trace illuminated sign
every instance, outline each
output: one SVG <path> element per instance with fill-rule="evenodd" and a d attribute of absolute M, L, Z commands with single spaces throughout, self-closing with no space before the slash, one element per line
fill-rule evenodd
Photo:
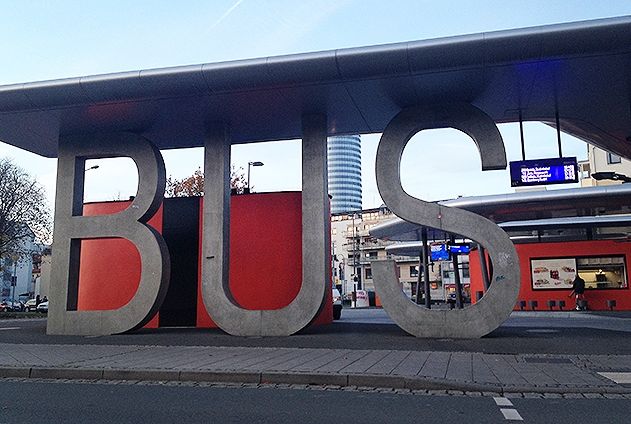
<path fill-rule="evenodd" d="M 431 254 L 430 256 L 432 261 L 438 261 L 449 260 L 450 257 L 447 245 L 442 243 L 440 244 L 432 244 L 430 247 Z"/>
<path fill-rule="evenodd" d="M 572 183 L 578 182 L 578 172 L 577 161 L 575 157 L 566 157 L 564 158 L 553 158 L 510 162 L 511 187 Z"/>
<path fill-rule="evenodd" d="M 449 245 L 449 251 L 453 254 L 468 254 L 470 251 L 470 246 L 467 244 L 453 244 Z"/>

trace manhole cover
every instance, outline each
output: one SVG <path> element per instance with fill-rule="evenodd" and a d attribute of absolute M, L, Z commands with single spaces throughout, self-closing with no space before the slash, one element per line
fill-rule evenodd
<path fill-rule="evenodd" d="M 561 364 L 572 364 L 571 360 L 564 358 L 554 358 L 530 357 L 526 357 L 524 362 L 531 363 L 540 363 Z"/>

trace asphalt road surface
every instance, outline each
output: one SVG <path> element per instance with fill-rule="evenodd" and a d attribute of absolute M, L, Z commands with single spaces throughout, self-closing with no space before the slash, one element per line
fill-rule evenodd
<path fill-rule="evenodd" d="M 51 381 L 43 382 L 0 380 L 0 423 L 156 423 L 319 423 L 452 423 L 485 424 L 518 422 L 539 423 L 627 423 L 631 414 L 631 402 L 627 399 L 538 399 L 407 394 L 375 392 L 264 387 L 201 387 L 119 383 L 119 384 L 60 382 Z"/>
<path fill-rule="evenodd" d="M 362 310 L 344 309 L 341 320 L 330 325 L 310 328 L 290 337 L 238 337 L 230 336 L 217 329 L 173 328 L 163 328 L 155 330 L 140 330 L 131 334 L 97 337 L 63 336 L 46 336 L 44 319 L 0 320 L 0 343 L 72 344 L 151 345 L 280 347 L 365 349 L 455 351 L 515 354 L 524 353 L 543 354 L 631 354 L 631 319 L 626 315 L 616 314 L 612 316 L 598 315 L 587 315 L 569 318 L 534 317 L 520 316 L 511 318 L 496 330 L 481 339 L 465 340 L 440 339 L 436 340 L 414 338 L 392 323 L 382 309 Z"/>

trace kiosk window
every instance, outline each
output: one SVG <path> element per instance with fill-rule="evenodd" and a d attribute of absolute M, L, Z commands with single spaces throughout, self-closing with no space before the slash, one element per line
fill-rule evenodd
<path fill-rule="evenodd" d="M 624 256 L 611 256 L 607 257 L 591 257 L 577 258 L 577 268 L 578 274 L 586 281 L 586 289 L 608 289 L 627 288 L 628 284 L 627 280 Z"/>
<path fill-rule="evenodd" d="M 548 290 L 553 289 L 566 290 L 571 288 L 577 273 L 585 282 L 586 289 L 609 289 L 628 288 L 624 256 L 601 256 L 599 257 L 559 258 L 531 259 L 531 267 L 532 289 L 537 290 Z"/>

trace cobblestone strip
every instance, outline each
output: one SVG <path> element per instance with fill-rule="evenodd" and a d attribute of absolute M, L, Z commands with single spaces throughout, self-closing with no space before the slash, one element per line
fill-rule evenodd
<path fill-rule="evenodd" d="M 51 384 L 87 384 L 155 386 L 213 388 L 232 389 L 275 389 L 298 390 L 335 391 L 345 391 L 371 393 L 382 393 L 396 395 L 437 396 L 484 397 L 494 397 L 503 396 L 510 399 L 517 398 L 564 399 L 631 399 L 631 393 L 564 393 L 503 392 L 505 393 L 452 390 L 432 390 L 422 389 L 418 390 L 385 388 L 358 386 L 323 385 L 303 384 L 295 384 L 279 383 L 275 384 L 263 383 L 236 383 L 214 382 L 178 381 L 113 380 L 93 379 L 58 379 L 36 378 L 0 378 L 0 383 L 7 382 Z"/>

